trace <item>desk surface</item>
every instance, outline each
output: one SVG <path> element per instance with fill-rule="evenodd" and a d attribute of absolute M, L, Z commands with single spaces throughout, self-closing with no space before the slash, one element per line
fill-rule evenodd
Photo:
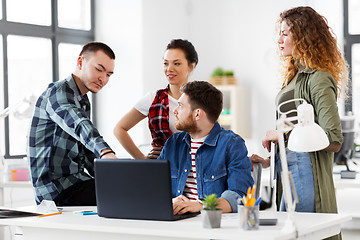
<path fill-rule="evenodd" d="M 5 188 L 7 187 L 12 188 L 25 188 L 32 187 L 32 183 L 29 181 L 0 181 L 0 187 Z"/>
<path fill-rule="evenodd" d="M 91 215 L 85 216 L 73 214 L 74 210 L 95 209 L 88 206 L 88 208 L 64 208 L 63 214 L 40 218 L 36 217 L 5 219 L 0 219 L 0 225 L 20 226 L 23 231 L 23 239 L 38 239 L 40 234 L 44 240 L 47 236 L 52 239 L 117 239 L 121 236 L 126 238 L 137 239 L 149 238 L 158 239 L 167 239 L 171 238 L 188 239 L 293 239 L 295 234 L 284 230 L 285 223 L 288 218 L 286 213 L 273 213 L 278 219 L 278 224 L 275 226 L 260 226 L 258 231 L 245 231 L 238 227 L 238 223 L 237 214 L 223 214 L 221 229 L 204 229 L 202 226 L 201 215 L 193 218 L 171 222 L 161 221 L 150 221 L 132 220 L 103 218 L 96 215 Z M 295 213 L 295 218 L 298 228 L 298 232 L 300 239 L 320 239 L 337 234 L 340 230 L 340 224 L 351 219 L 350 215 L 330 214 Z M 260 217 L 264 216 L 262 211 Z"/>
<path fill-rule="evenodd" d="M 346 166 L 342 165 L 334 165 L 334 183 L 336 190 L 338 208 L 338 212 L 342 214 L 348 214 L 352 216 L 352 221 L 342 224 L 341 228 L 345 229 L 360 230 L 360 212 L 358 206 L 359 205 L 358 200 L 360 197 L 360 159 L 350 159 L 348 163 L 350 170 L 356 171 L 356 179 L 341 179 L 340 170 L 346 170 Z"/>
<path fill-rule="evenodd" d="M 351 188 L 360 188 L 360 160 L 358 159 L 352 159 L 348 161 L 349 169 L 357 172 L 356 174 L 356 178 L 354 179 L 341 179 L 340 171 L 342 170 L 346 170 L 346 166 L 344 165 L 334 165 L 333 175 L 334 179 L 334 184 L 336 189 Z"/>

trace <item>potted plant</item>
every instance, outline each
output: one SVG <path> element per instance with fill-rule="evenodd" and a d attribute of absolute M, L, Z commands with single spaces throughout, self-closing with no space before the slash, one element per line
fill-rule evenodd
<path fill-rule="evenodd" d="M 203 222 L 203 227 L 206 228 L 220 228 L 222 210 L 216 207 L 219 205 L 218 199 L 216 194 L 212 194 L 204 197 L 206 198 L 202 200 L 203 204 L 202 216 Z"/>
<path fill-rule="evenodd" d="M 214 85 L 235 85 L 237 84 L 237 80 L 234 76 L 234 72 L 230 70 L 225 70 L 220 67 L 219 67 L 215 69 L 214 70 L 209 80 L 209 82 L 213 84 Z"/>
<path fill-rule="evenodd" d="M 228 70 L 224 72 L 224 75 L 228 77 L 233 77 L 234 76 L 234 72 L 230 70 Z"/>
<path fill-rule="evenodd" d="M 212 74 L 210 79 L 210 83 L 214 84 L 215 85 L 222 85 L 223 83 L 224 70 L 220 67 L 219 67 L 215 69 Z"/>
<path fill-rule="evenodd" d="M 213 72 L 212 76 L 215 77 L 224 76 L 225 75 L 225 71 L 220 67 L 219 67 L 217 68 L 213 71 Z"/>

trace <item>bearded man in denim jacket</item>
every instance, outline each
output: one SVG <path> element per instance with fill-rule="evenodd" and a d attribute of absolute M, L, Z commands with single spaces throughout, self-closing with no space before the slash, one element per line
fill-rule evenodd
<path fill-rule="evenodd" d="M 241 137 L 230 130 L 225 130 L 218 124 L 217 120 L 222 110 L 223 100 L 222 93 L 216 88 L 209 83 L 204 81 L 193 81 L 182 86 L 181 90 L 182 94 L 178 101 L 178 106 L 174 111 L 176 118 L 175 128 L 184 131 L 172 135 L 165 144 L 158 159 L 169 159 L 171 167 L 173 205 L 174 214 L 183 214 L 187 212 L 199 212 L 202 208 L 201 200 L 207 195 L 215 193 L 219 197 L 219 204 L 218 208 L 222 208 L 223 213 L 232 212 L 237 212 L 237 197 L 241 197 L 245 195 L 247 190 L 254 182 L 251 176 L 251 164 L 245 143 Z"/>

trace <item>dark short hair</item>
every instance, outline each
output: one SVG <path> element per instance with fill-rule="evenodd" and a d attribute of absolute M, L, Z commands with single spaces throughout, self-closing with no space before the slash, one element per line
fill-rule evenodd
<path fill-rule="evenodd" d="M 179 39 L 174 39 L 170 41 L 170 42 L 167 46 L 166 50 L 173 49 L 181 49 L 185 54 L 185 56 L 188 62 L 188 65 L 190 65 L 193 63 L 195 63 L 195 67 L 197 65 L 198 61 L 198 55 L 192 43 L 187 40 Z"/>
<path fill-rule="evenodd" d="M 105 43 L 99 42 L 90 42 L 86 44 L 85 44 L 82 49 L 79 55 L 80 56 L 82 56 L 88 53 L 94 53 L 100 50 L 101 51 L 105 53 L 110 59 L 115 59 L 115 54 L 111 48 L 107 45 Z"/>
<path fill-rule="evenodd" d="M 204 81 L 193 81 L 185 84 L 181 87 L 180 91 L 188 96 L 193 111 L 198 108 L 199 108 L 205 111 L 208 118 L 211 122 L 215 123 L 219 117 L 223 107 L 223 96 L 222 92 L 208 82 Z"/>

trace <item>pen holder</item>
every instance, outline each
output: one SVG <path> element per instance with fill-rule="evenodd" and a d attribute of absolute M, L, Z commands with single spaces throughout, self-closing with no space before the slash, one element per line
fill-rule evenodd
<path fill-rule="evenodd" d="M 254 206 L 250 206 L 238 205 L 238 210 L 240 223 L 240 227 L 244 229 L 245 230 L 257 230 L 259 227 L 259 205 Z"/>

